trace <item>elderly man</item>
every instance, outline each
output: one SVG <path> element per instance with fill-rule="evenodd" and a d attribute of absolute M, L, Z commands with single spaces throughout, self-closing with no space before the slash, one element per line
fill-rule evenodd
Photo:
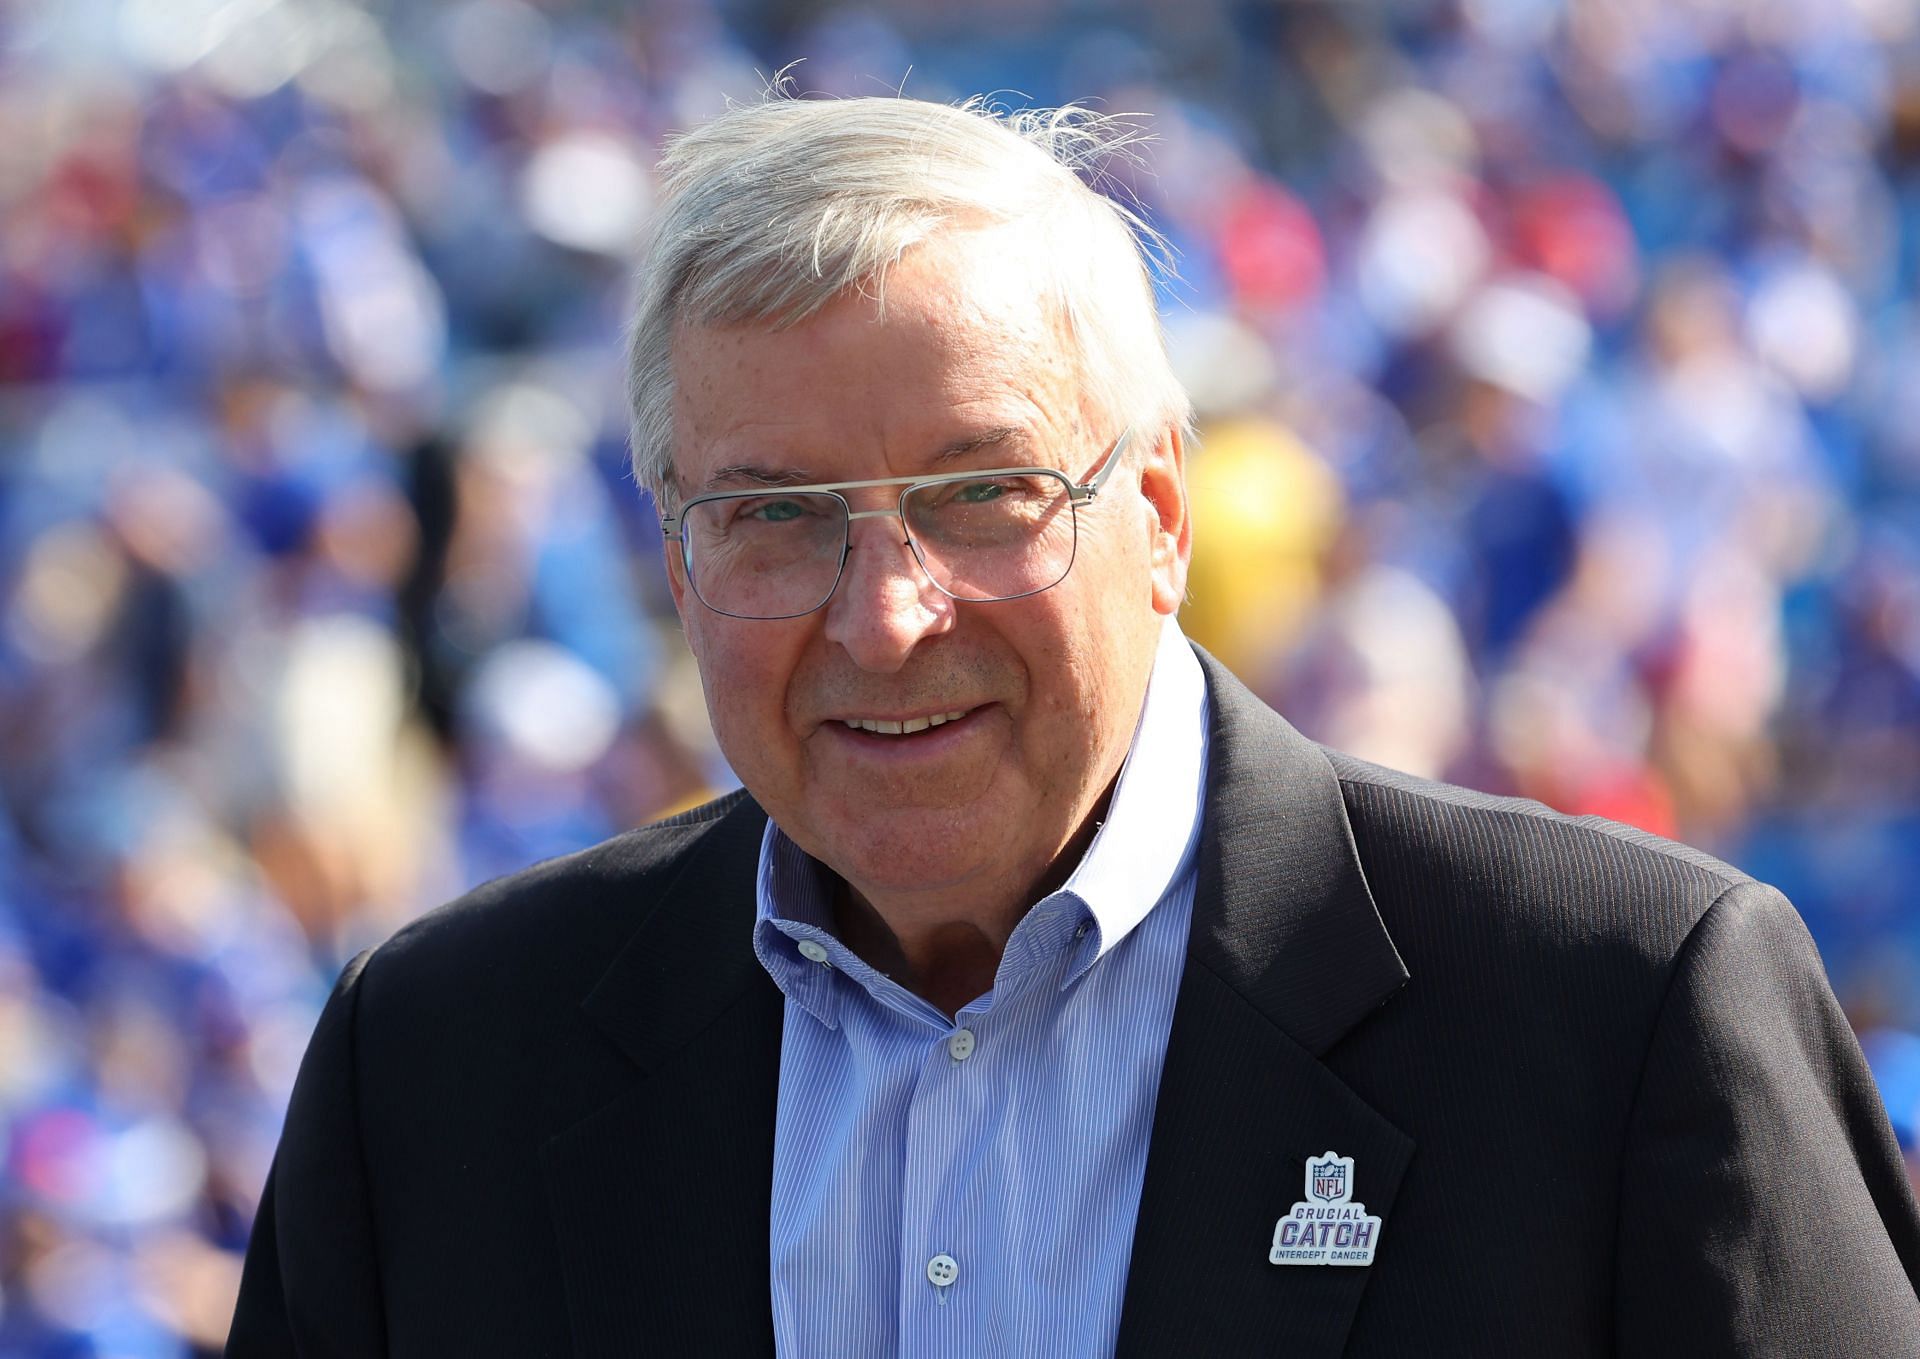
<path fill-rule="evenodd" d="M 230 1350 L 235 1355 L 1539 1355 L 1749 1353 L 1912 1355 L 1920 1345 L 1920 1222 L 1884 1117 L 1801 924 L 1778 894 L 1703 854 L 1612 824 L 1406 778 L 1315 747 L 1184 642 L 1175 623 L 1189 556 L 1185 399 L 1165 363 L 1135 223 L 1073 173 L 1110 133 L 1086 115 L 1021 116 L 887 99 L 741 107 L 675 143 L 631 349 L 636 468 L 660 504 L 673 591 L 740 794 L 490 885 L 413 925 L 347 968 L 312 1040 L 256 1227 Z"/>

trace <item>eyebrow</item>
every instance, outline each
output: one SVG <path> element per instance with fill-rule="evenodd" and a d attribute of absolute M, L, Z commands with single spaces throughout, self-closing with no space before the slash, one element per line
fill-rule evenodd
<path fill-rule="evenodd" d="M 937 467 L 983 448 L 996 447 L 1010 442 L 1025 441 L 1028 433 L 1023 427 L 1004 424 L 951 442 L 936 451 L 932 464 Z"/>
<path fill-rule="evenodd" d="M 768 486 L 799 485 L 806 484 L 813 479 L 811 474 L 801 469 L 791 468 L 776 468 L 753 464 L 727 464 L 714 469 L 704 482 L 702 490 L 713 490 L 729 483 L 747 482 Z"/>
<path fill-rule="evenodd" d="M 802 468 L 750 463 L 734 463 L 717 466 L 706 478 L 702 489 L 708 491 L 743 482 L 770 487 L 815 484 L 821 480 L 812 472 Z M 1011 442 L 1025 442 L 1028 432 L 1020 426 L 1002 425 L 951 441 L 935 451 L 930 463 L 929 474 L 934 474 L 949 463 L 985 448 L 999 447 Z"/>

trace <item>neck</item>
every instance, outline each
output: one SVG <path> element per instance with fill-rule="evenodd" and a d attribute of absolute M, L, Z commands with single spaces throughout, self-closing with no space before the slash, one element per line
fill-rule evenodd
<path fill-rule="evenodd" d="M 1105 814 L 1110 787 L 1064 847 L 1037 874 L 1015 870 L 998 884 L 971 883 L 956 891 L 921 893 L 866 891 L 843 879 L 838 880 L 834 903 L 835 933 L 860 959 L 950 1015 L 991 989 L 1009 935 L 1032 906 L 1062 886 L 1083 856 Z"/>

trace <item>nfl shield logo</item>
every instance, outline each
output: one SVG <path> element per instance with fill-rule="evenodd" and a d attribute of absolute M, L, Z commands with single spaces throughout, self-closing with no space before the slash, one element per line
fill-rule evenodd
<path fill-rule="evenodd" d="M 1309 1192 L 1313 1199 L 1326 1202 L 1336 1202 L 1344 1200 L 1349 1195 L 1348 1176 L 1351 1161 L 1347 1158 L 1330 1158 L 1323 1160 L 1313 1160 L 1309 1162 L 1308 1171 Z"/>

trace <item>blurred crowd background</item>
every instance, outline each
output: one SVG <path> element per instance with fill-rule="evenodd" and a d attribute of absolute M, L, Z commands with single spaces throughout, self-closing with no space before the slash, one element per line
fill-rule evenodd
<path fill-rule="evenodd" d="M 1910 1153 L 1920 1115 L 1920 335 L 1920 12 L 1914 0 L 1406 0 L 1365 5 L 1257 0 L 979 0 L 842 7 L 827 0 L 0 0 L 0 1210 L 0 1354 L 144 1358 L 216 1351 L 295 1065 L 336 970 L 354 952 L 476 881 L 615 832 L 729 786 L 667 601 L 652 508 L 626 475 L 618 341 L 660 137 L 759 90 L 787 62 L 800 91 L 1050 104 L 1076 98 L 1147 116 L 1157 140 L 1109 171 L 1178 251 L 1163 307 L 1175 357 L 1199 401 L 1198 548 L 1187 627 L 1311 735 L 1385 763 L 1680 835 L 1783 887 L 1806 915 Z"/>

